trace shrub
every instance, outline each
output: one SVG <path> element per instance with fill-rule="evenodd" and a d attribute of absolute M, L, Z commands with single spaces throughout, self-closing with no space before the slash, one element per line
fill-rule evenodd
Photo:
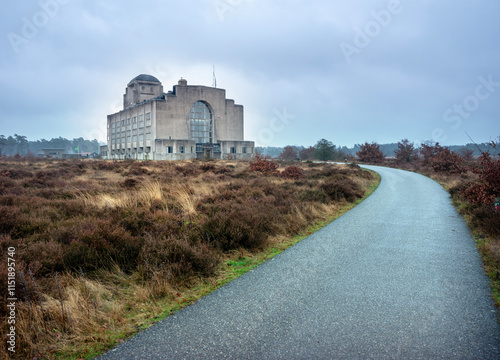
<path fill-rule="evenodd" d="M 4 235 L 10 234 L 12 230 L 18 226 L 20 222 L 20 219 L 22 215 L 18 207 L 10 206 L 0 206 L 0 234 L 6 234 Z"/>
<path fill-rule="evenodd" d="M 303 201 L 307 201 L 324 203 L 328 203 L 329 198 L 325 192 L 323 190 L 319 189 L 318 190 L 314 189 L 305 189 L 307 190 L 302 190 L 298 191 L 295 195 L 296 199 L 302 202 Z"/>
<path fill-rule="evenodd" d="M 467 200 L 473 203 L 480 204 L 485 204 L 492 203 L 495 197 L 500 197 L 500 159 L 492 159 L 490 153 L 483 153 L 480 159 L 480 165 L 472 168 L 473 172 L 479 175 L 479 181 L 476 183 L 470 183 L 468 187 L 461 192 Z"/>
<path fill-rule="evenodd" d="M 315 152 L 315 148 L 311 146 L 308 148 L 304 148 L 299 152 L 299 156 L 300 160 L 308 160 L 305 162 L 309 163 L 312 163 L 311 159 L 314 157 Z"/>
<path fill-rule="evenodd" d="M 473 227 L 478 229 L 486 235 L 499 238 L 500 234 L 500 211 L 496 210 L 491 202 L 490 204 L 482 204 L 476 207 L 471 210 L 472 217 L 471 218 L 471 222 Z"/>
<path fill-rule="evenodd" d="M 115 171 L 120 168 L 120 163 L 112 161 L 98 161 L 97 164 L 97 169 L 101 170 L 114 171 Z"/>
<path fill-rule="evenodd" d="M 298 157 L 297 152 L 295 148 L 291 146 L 286 146 L 278 157 L 282 160 L 297 160 Z"/>
<path fill-rule="evenodd" d="M 138 176 L 146 174 L 149 174 L 149 172 L 147 169 L 137 165 L 134 163 L 129 170 L 127 175 L 130 176 Z"/>
<path fill-rule="evenodd" d="M 345 200 L 351 202 L 356 200 L 362 197 L 364 193 L 360 186 L 349 178 L 345 177 L 338 177 L 327 181 L 320 186 L 332 201 L 338 201 Z"/>
<path fill-rule="evenodd" d="M 4 177 L 0 177 L 0 195 L 3 195 L 8 193 L 8 188 L 13 188 L 16 186 L 16 182 L 13 180 L 9 178 Z"/>
<path fill-rule="evenodd" d="M 296 201 L 293 195 L 293 188 L 288 190 L 271 182 L 265 178 L 260 178 L 247 182 L 239 180 L 229 185 L 217 195 L 207 197 L 199 203 L 198 212 L 208 215 L 202 226 L 204 239 L 223 251 L 228 251 L 240 248 L 251 249 L 259 248 L 265 245 L 267 239 L 274 231 L 275 225 L 282 221 L 284 215 L 294 213 Z"/>
<path fill-rule="evenodd" d="M 433 145 L 431 144 L 421 144 L 420 151 L 420 153 L 423 157 L 423 165 L 430 165 L 431 163 L 432 158 L 434 157 L 444 149 L 438 144 L 440 143 L 437 143 Z"/>
<path fill-rule="evenodd" d="M 229 164 L 228 166 L 224 166 L 216 168 L 214 171 L 215 174 L 229 174 L 234 173 L 234 167 L 231 167 Z"/>
<path fill-rule="evenodd" d="M 175 166 L 175 170 L 179 173 L 186 177 L 188 176 L 192 176 L 197 175 L 199 174 L 201 169 L 194 163 L 187 163 L 183 165 L 179 165 Z"/>
<path fill-rule="evenodd" d="M 64 262 L 66 269 L 75 271 L 81 268 L 85 271 L 95 271 L 101 269 L 110 269 L 116 264 L 125 271 L 133 270 L 137 265 L 137 260 L 142 244 L 141 240 L 132 236 L 118 224 L 103 220 L 94 220 L 90 221 L 84 219 L 68 229 L 69 233 L 64 234 L 69 238 L 73 239 L 64 255 Z"/>
<path fill-rule="evenodd" d="M 452 151 L 447 148 L 445 148 L 436 155 L 431 158 L 430 163 L 435 172 L 442 172 L 448 174 L 458 174 L 463 173 L 466 171 L 463 165 L 464 161 L 456 152 Z"/>
<path fill-rule="evenodd" d="M 26 249 L 20 253 L 20 256 L 30 268 L 37 269 L 37 273 L 34 275 L 41 276 L 52 274 L 57 271 L 64 271 L 63 262 L 63 244 L 57 242 L 53 240 L 41 241 L 32 242 L 26 245 Z"/>
<path fill-rule="evenodd" d="M 251 171 L 260 173 L 264 175 L 275 175 L 279 172 L 277 170 L 279 166 L 275 163 L 269 160 L 269 157 L 263 157 L 259 155 L 256 155 L 256 159 L 252 162 L 250 163 L 249 170 Z"/>
<path fill-rule="evenodd" d="M 253 210 L 241 204 L 232 204 L 223 210 L 212 214 L 203 226 L 203 233 L 207 241 L 223 251 L 228 251 L 241 248 L 248 249 L 255 249 L 262 248 L 266 243 L 267 238 L 271 231 L 272 217 L 266 215 L 266 210 L 262 206 L 257 212 L 254 206 Z"/>
<path fill-rule="evenodd" d="M 304 171 L 301 168 L 297 166 L 290 166 L 288 167 L 287 167 L 280 173 L 280 177 L 288 179 L 292 179 L 295 180 L 306 178 Z"/>
<path fill-rule="evenodd" d="M 212 275 L 218 262 L 218 256 L 210 246 L 204 243 L 197 242 L 184 235 L 185 236 L 175 237 L 170 236 L 164 237 L 154 237 L 150 236 L 146 237 L 143 248 L 140 250 L 139 259 L 140 265 L 153 271 L 158 270 L 167 270 L 171 271 L 173 278 L 177 278 L 180 280 L 199 275 L 206 276 Z"/>
<path fill-rule="evenodd" d="M 408 163 L 417 159 L 418 157 L 418 150 L 413 146 L 415 145 L 408 140 L 409 139 L 405 139 L 397 143 L 398 147 L 395 151 L 396 160 L 401 163 Z"/>
<path fill-rule="evenodd" d="M 121 185 L 126 188 L 132 188 L 136 187 L 138 183 L 137 179 L 133 178 L 128 178 L 124 180 Z"/>
<path fill-rule="evenodd" d="M 467 148 L 465 148 L 460 151 L 460 155 L 466 162 L 470 162 L 474 160 L 474 150 Z"/>
<path fill-rule="evenodd" d="M 356 154 L 361 162 L 378 164 L 384 162 L 384 156 L 380 149 L 380 147 L 376 142 L 371 143 L 365 142 L 365 144 L 361 145 L 359 150 Z"/>
<path fill-rule="evenodd" d="M 216 168 L 214 164 L 208 162 L 201 165 L 200 168 L 203 172 L 207 172 L 211 171 L 213 172 Z"/>
<path fill-rule="evenodd" d="M 13 179 L 20 179 L 29 178 L 33 176 L 32 172 L 21 169 L 11 169 L 7 170 L 0 170 L 0 177 L 7 177 Z"/>
<path fill-rule="evenodd" d="M 336 177 L 342 177 L 342 178 L 357 174 L 361 174 L 361 171 L 354 170 L 348 167 L 331 165 L 326 165 L 322 170 L 318 170 L 314 169 L 307 172 L 308 177 L 312 179 L 316 179 Z"/>

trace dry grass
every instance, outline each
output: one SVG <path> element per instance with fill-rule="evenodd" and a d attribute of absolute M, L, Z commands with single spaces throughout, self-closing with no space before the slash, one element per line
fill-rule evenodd
<path fill-rule="evenodd" d="M 92 209 L 94 207 L 99 209 L 114 208 L 132 208 L 142 206 L 150 206 L 156 203 L 165 203 L 165 209 L 166 207 L 166 200 L 160 182 L 154 181 L 142 185 L 139 189 L 123 191 L 115 194 L 103 193 L 95 195 L 88 193 L 82 193 L 80 197 L 85 206 Z"/>
<path fill-rule="evenodd" d="M 187 185 L 183 186 L 179 184 L 175 185 L 170 193 L 171 195 L 176 201 L 180 206 L 184 214 L 191 216 L 196 214 L 196 198 L 193 193 Z M 197 197 L 200 198 L 200 196 Z"/>
<path fill-rule="evenodd" d="M 15 245 L 19 279 L 16 331 L 18 335 L 16 359 L 89 358 L 172 312 L 176 311 L 215 287 L 227 281 L 225 261 L 245 256 L 256 258 L 273 248 L 290 245 L 289 239 L 315 223 L 328 219 L 348 204 L 343 200 L 334 202 L 321 190 L 321 184 L 331 179 L 350 178 L 356 188 L 366 188 L 373 180 L 358 171 L 339 166 L 323 165 L 312 168 L 303 166 L 306 178 L 295 181 L 273 176 L 259 176 L 248 171 L 247 162 L 156 162 L 153 167 L 149 162 L 71 161 L 48 161 L 18 162 L 0 161 L 0 246 L 3 250 Z M 5 254 L 0 267 L 0 281 L 6 282 Z M 3 347 L 0 353 L 4 358 L 8 356 Z M 5 337 L 5 327 L 0 330 L 0 336 Z M 0 305 L 5 309 L 5 299 Z"/>

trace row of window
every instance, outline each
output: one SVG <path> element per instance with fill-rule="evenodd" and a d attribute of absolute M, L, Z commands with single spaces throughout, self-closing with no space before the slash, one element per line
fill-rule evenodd
<path fill-rule="evenodd" d="M 144 114 L 142 114 L 138 117 L 134 116 L 134 117 L 110 122 L 112 123 L 108 124 L 108 128 L 110 127 L 113 129 L 118 128 L 122 125 L 122 128 L 127 125 L 128 126 L 132 124 L 137 124 L 137 123 L 139 119 L 139 127 L 144 127 L 140 125 L 144 123 Z M 151 126 L 151 113 L 146 113 L 145 116 L 146 122 L 146 126 Z"/>
<path fill-rule="evenodd" d="M 150 153 L 151 151 L 151 147 L 147 147 L 145 148 L 141 147 L 139 148 L 132 148 L 113 150 L 111 152 L 112 155 L 118 155 L 131 154 L 135 154 Z"/>
<path fill-rule="evenodd" d="M 140 131 L 144 131 L 141 129 L 144 129 L 144 125 L 145 124 L 141 123 L 138 128 L 137 124 L 131 125 L 133 126 L 129 126 L 125 127 L 124 125 L 121 129 L 120 128 L 116 129 L 115 128 L 111 129 L 111 134 L 120 133 L 120 130 L 123 132 L 127 131 L 129 132 L 132 130 L 136 130 L 139 128 Z M 151 130 L 151 126 L 146 124 L 146 132 L 147 132 Z"/>
<path fill-rule="evenodd" d="M 171 146 L 166 146 L 164 151 L 168 154 L 172 154 L 173 152 L 173 147 Z M 115 150 L 113 150 L 113 153 L 117 153 L 121 151 L 122 153 L 126 150 L 127 150 L 130 154 L 131 150 L 130 148 L 126 149 L 124 148 Z M 179 153 L 183 154 L 187 151 L 186 150 L 185 146 L 179 146 Z M 234 147 L 230 147 L 230 153 L 232 154 L 236 154 L 236 148 Z M 242 147 L 242 153 L 245 154 L 247 153 L 247 149 L 246 147 Z M 199 151 L 203 151 L 202 148 L 197 146 L 196 150 Z M 142 153 L 143 148 L 139 148 L 139 153 Z M 194 149 L 192 146 L 191 148 L 191 152 L 192 154 Z M 137 148 L 134 148 L 134 153 L 137 152 Z M 151 149 L 148 146 L 147 149 Z"/>
<path fill-rule="evenodd" d="M 171 146 L 167 146 L 165 149 L 166 153 L 168 154 L 172 154 L 173 152 L 173 147 Z M 180 146 L 179 148 L 179 152 L 182 154 L 186 153 L 185 152 L 185 148 L 184 146 Z M 193 152 L 193 147 L 191 147 L 191 152 Z"/>
<path fill-rule="evenodd" d="M 230 147 L 230 152 L 231 154 L 235 154 L 236 152 L 236 148 L 234 147 Z M 247 149 L 246 147 L 242 147 L 242 153 L 245 154 L 247 153 Z"/>
<path fill-rule="evenodd" d="M 128 131 L 123 131 L 120 133 L 120 131 L 114 132 L 116 131 L 112 131 L 111 134 L 111 136 L 112 138 L 119 137 L 121 133 L 121 136 L 125 136 L 125 135 L 129 136 L 132 134 L 132 130 L 126 130 Z M 145 133 L 151 133 L 151 127 L 146 127 L 145 129 Z M 144 130 L 140 130 L 142 131 L 133 131 L 133 134 L 139 134 L 144 133 Z"/>
<path fill-rule="evenodd" d="M 151 140 L 151 133 L 147 133 L 147 134 L 144 135 L 144 134 L 129 136 L 123 137 L 116 137 L 111 138 L 111 143 L 119 144 L 121 138 L 121 142 L 124 143 L 125 141 L 125 139 L 127 139 L 127 143 L 131 143 L 131 138 L 133 142 L 137 142 L 137 140 L 142 141 L 145 139 L 147 140 Z"/>
<path fill-rule="evenodd" d="M 140 124 L 135 123 L 131 125 L 121 126 L 121 129 L 118 125 L 118 127 L 112 127 L 111 131 L 113 133 L 121 131 L 129 130 L 142 129 L 144 128 L 144 122 L 142 121 L 138 123 Z M 146 123 L 146 127 L 150 127 L 151 125 L 151 121 L 147 121 Z"/>
<path fill-rule="evenodd" d="M 129 148 L 125 149 L 125 148 L 111 151 L 113 154 L 126 153 L 140 153 L 144 152 L 142 147 L 140 148 Z M 173 148 L 172 146 L 169 146 L 165 147 L 165 151 L 168 155 L 173 153 Z M 184 146 L 180 146 L 179 148 L 179 152 L 183 154 L 184 154 L 186 150 Z M 146 147 L 146 153 L 150 153 L 150 147 Z M 191 147 L 191 152 L 193 152 L 193 147 Z"/>

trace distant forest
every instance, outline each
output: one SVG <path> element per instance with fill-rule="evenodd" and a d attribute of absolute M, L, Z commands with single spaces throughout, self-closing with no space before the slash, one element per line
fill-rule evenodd
<path fill-rule="evenodd" d="M 67 153 L 79 153 L 94 152 L 99 153 L 99 148 L 100 144 L 98 140 L 86 140 L 81 137 L 70 140 L 60 137 L 49 140 L 44 139 L 33 141 L 29 141 L 26 136 L 15 134 L 11 136 L 0 135 L 0 156 L 12 156 L 17 154 L 24 156 L 29 153 L 36 155 L 40 149 L 46 149 L 50 148 L 65 149 Z M 480 150 L 483 151 L 491 150 L 491 144 L 487 143 L 476 144 L 471 143 L 464 145 L 444 146 L 460 154 L 467 150 L 472 150 L 474 156 L 481 156 Z M 256 151 L 260 154 L 274 158 L 278 158 L 283 151 L 284 147 L 269 147 L 256 147 Z M 361 144 L 357 144 L 351 148 L 344 146 L 334 146 L 337 153 L 354 156 L 359 151 Z M 391 157 L 396 156 L 394 152 L 398 147 L 397 143 L 379 144 L 381 152 L 387 157 Z M 292 146 L 297 153 L 306 148 L 303 146 Z M 415 144 L 418 148 L 421 144 Z"/>
<path fill-rule="evenodd" d="M 473 150 L 473 156 L 480 156 L 481 152 L 491 150 L 492 148 L 490 143 L 484 143 L 478 144 L 468 143 L 470 144 L 463 145 L 443 146 L 460 154 L 468 150 Z M 269 156 L 273 158 L 278 158 L 283 151 L 285 147 L 256 147 L 257 152 L 264 156 Z M 395 155 L 394 151 L 398 148 L 398 143 L 391 143 L 389 144 L 379 144 L 381 152 L 387 157 L 394 157 Z M 350 148 L 343 146 L 335 146 L 336 151 L 348 155 L 355 156 L 360 149 L 361 144 L 357 144 Z M 298 153 L 306 147 L 302 146 L 295 146 L 291 145 L 296 151 Z M 418 148 L 422 144 L 413 144 Z"/>
<path fill-rule="evenodd" d="M 48 140 L 44 139 L 33 141 L 29 141 L 26 136 L 15 134 L 12 136 L 8 136 L 0 135 L 0 156 L 12 156 L 17 154 L 24 156 L 30 153 L 34 154 L 36 156 L 39 150 L 50 148 L 65 149 L 69 153 L 79 153 L 94 152 L 99 153 L 99 149 L 100 143 L 96 140 L 86 140 L 81 137 L 70 140 L 61 137 Z"/>

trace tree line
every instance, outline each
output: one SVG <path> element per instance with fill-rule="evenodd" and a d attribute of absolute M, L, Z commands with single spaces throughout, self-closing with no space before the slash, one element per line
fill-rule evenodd
<path fill-rule="evenodd" d="M 337 161 L 344 161 L 348 155 L 342 148 L 338 147 L 330 141 L 325 139 L 322 139 L 317 142 L 315 146 L 306 147 L 300 146 L 287 146 L 283 148 L 273 148 L 275 147 L 266 148 L 256 147 L 256 152 L 260 155 L 278 158 L 282 160 L 317 160 L 326 161 L 330 160 Z"/>
<path fill-rule="evenodd" d="M 419 145 L 411 142 L 406 138 L 397 143 L 383 144 L 379 144 L 375 142 L 370 143 L 358 144 L 351 148 L 344 146 L 337 146 L 330 141 L 325 139 L 321 139 L 313 146 L 306 147 L 302 146 L 268 147 L 256 147 L 256 152 L 262 155 L 283 160 L 321 160 L 344 161 L 346 158 L 350 160 L 357 158 L 366 162 L 381 162 L 377 159 L 394 158 L 399 161 L 404 157 L 409 162 L 422 155 L 420 151 L 436 145 L 439 148 L 443 149 L 439 143 L 435 143 L 431 141 L 427 141 Z M 478 144 L 470 143 L 466 145 L 445 146 L 446 149 L 467 159 L 474 157 L 479 157 L 485 151 L 491 151 L 491 143 L 484 143 Z"/>
<path fill-rule="evenodd" d="M 81 137 L 70 140 L 61 137 L 53 138 L 50 140 L 42 139 L 34 141 L 29 141 L 26 136 L 15 134 L 11 136 L 0 135 L 0 156 L 13 156 L 17 154 L 23 156 L 30 154 L 36 155 L 40 149 L 65 149 L 67 153 L 77 153 L 94 152 L 99 153 L 99 149 L 100 143 L 96 140 L 86 140 Z"/>

